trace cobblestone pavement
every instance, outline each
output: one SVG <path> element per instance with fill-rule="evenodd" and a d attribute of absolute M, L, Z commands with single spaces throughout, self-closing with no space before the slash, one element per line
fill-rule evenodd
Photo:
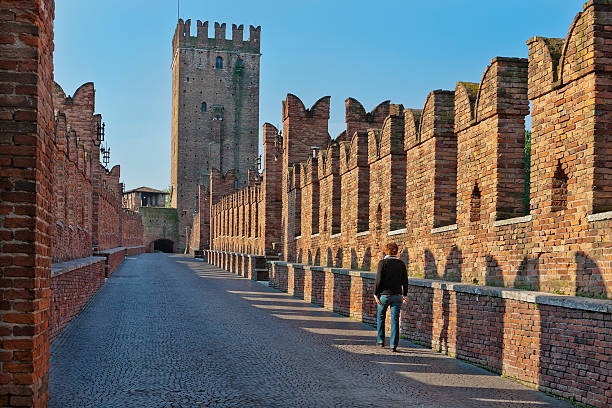
<path fill-rule="evenodd" d="M 193 258 L 158 253 L 145 254 L 126 260 L 86 307 L 54 341 L 51 348 L 50 407 L 418 407 L 563 407 L 569 405 L 473 366 L 402 341 L 399 354 L 375 347 L 375 333 L 372 328 L 259 284 L 223 271 Z"/>

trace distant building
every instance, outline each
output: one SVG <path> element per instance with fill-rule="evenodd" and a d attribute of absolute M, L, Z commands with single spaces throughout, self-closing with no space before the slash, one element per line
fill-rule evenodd
<path fill-rule="evenodd" d="M 235 188 L 244 188 L 248 183 L 248 171 L 257 169 L 259 112 L 260 52 L 260 27 L 249 26 L 249 39 L 243 40 L 244 25 L 231 25 L 231 39 L 226 39 L 226 24 L 214 23 L 214 38 L 208 36 L 208 22 L 197 21 L 193 28 L 190 21 L 179 20 L 173 37 L 172 72 L 171 181 L 170 197 L 171 207 L 178 209 L 180 239 L 176 247 L 180 252 L 185 248 L 188 232 L 192 225 L 195 214 L 199 212 L 200 190 L 208 194 L 211 169 L 215 169 L 223 175 L 231 171 L 235 172 Z"/>
<path fill-rule="evenodd" d="M 165 207 L 166 198 L 170 193 L 163 191 L 147 187 L 140 187 L 135 189 L 130 190 L 123 193 L 122 203 L 124 208 L 128 208 L 134 211 L 138 211 L 140 207 Z"/>

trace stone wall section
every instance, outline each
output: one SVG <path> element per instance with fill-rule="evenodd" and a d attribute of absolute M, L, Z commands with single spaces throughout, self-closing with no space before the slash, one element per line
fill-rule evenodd
<path fill-rule="evenodd" d="M 153 251 L 154 241 L 158 239 L 166 239 L 172 241 L 175 245 L 178 241 L 178 229 L 179 227 L 177 211 L 175 208 L 154 207 L 139 207 L 139 213 L 142 217 L 143 229 L 143 244 L 148 251 Z"/>

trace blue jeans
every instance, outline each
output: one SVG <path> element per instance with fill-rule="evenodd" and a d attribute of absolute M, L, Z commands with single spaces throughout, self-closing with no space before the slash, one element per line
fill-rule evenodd
<path fill-rule="evenodd" d="M 377 343 L 384 344 L 385 334 L 385 324 L 387 308 L 390 306 L 390 316 L 391 320 L 390 337 L 390 347 L 393 348 L 397 347 L 399 342 L 399 317 L 403 299 L 401 295 L 381 295 L 380 298 L 381 304 L 377 304 L 378 308 L 377 319 L 377 328 L 378 330 Z"/>

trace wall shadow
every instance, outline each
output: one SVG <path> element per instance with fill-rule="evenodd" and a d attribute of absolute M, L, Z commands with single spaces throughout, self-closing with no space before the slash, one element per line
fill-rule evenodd
<path fill-rule="evenodd" d="M 460 282 L 462 281 L 462 269 L 463 259 L 462 252 L 457 246 L 453 246 L 447 258 L 443 275 L 442 279 L 447 281 Z"/>
<path fill-rule="evenodd" d="M 437 268 L 437 265 L 434 254 L 428 249 L 424 250 L 424 279 L 440 279 Z"/>
<path fill-rule="evenodd" d="M 351 249 L 350 270 L 351 269 L 357 269 L 359 268 L 358 257 L 356 252 L 355 249 Z"/>
<path fill-rule="evenodd" d="M 574 255 L 576 265 L 575 278 L 575 290 L 576 296 L 583 296 L 607 299 L 607 285 L 603 278 L 599 267 L 595 261 L 582 251 L 578 251 Z"/>
<path fill-rule="evenodd" d="M 497 260 L 491 255 L 486 255 L 485 260 L 486 269 L 485 274 L 485 284 L 489 286 L 496 286 L 503 287 L 504 285 L 502 271 Z"/>
<path fill-rule="evenodd" d="M 364 255 L 361 267 L 361 269 L 365 271 L 370 270 L 371 266 L 371 248 L 368 247 L 365 252 Z"/>
<path fill-rule="evenodd" d="M 514 288 L 537 291 L 540 289 L 539 262 L 539 258 L 530 258 L 525 255 L 518 268 L 514 282 Z"/>
<path fill-rule="evenodd" d="M 451 294 L 449 290 L 444 290 L 442 296 L 441 314 L 442 324 L 438 340 L 438 351 L 445 354 L 449 354 L 448 338 L 449 334 L 450 316 L 450 308 Z M 448 281 L 462 282 L 462 268 L 463 260 L 462 251 L 457 246 L 453 246 L 446 260 L 444 271 L 442 279 Z"/>
<path fill-rule="evenodd" d="M 350 316 L 350 307 L 351 303 L 350 290 L 350 276 L 341 274 L 333 274 L 333 306 L 332 310 L 337 313 L 347 316 Z"/>
<path fill-rule="evenodd" d="M 609 364 L 602 364 L 601 350 L 610 344 L 610 328 L 601 313 L 593 311 L 579 310 L 543 304 L 539 304 L 537 310 L 539 314 L 540 333 L 539 340 L 538 383 L 539 388 L 544 391 L 552 389 L 559 391 L 561 386 L 558 382 L 559 373 L 564 373 L 564 380 L 573 385 L 570 389 L 577 402 L 593 405 L 594 399 L 606 394 L 610 388 L 609 379 Z M 585 296 L 599 298 L 606 298 L 607 288 L 597 262 L 582 251 L 576 251 L 574 255 L 576 266 L 575 287 L 577 296 Z M 572 322 L 560 326 L 559 322 Z"/>
<path fill-rule="evenodd" d="M 339 248 L 337 251 L 335 259 L 335 266 L 341 268 L 343 265 L 343 252 L 342 248 Z"/>
<path fill-rule="evenodd" d="M 299 267 L 294 265 L 293 270 L 293 286 L 294 296 L 298 297 L 303 299 L 305 294 L 305 271 L 303 267 Z"/>
<path fill-rule="evenodd" d="M 505 299 L 495 296 L 477 295 L 469 293 L 455 292 L 457 317 L 456 340 L 456 355 L 460 358 L 478 364 L 486 366 L 494 372 L 501 373 L 503 366 L 504 334 Z M 485 281 L 492 284 L 501 274 L 501 269 L 497 260 L 491 255 L 486 255 L 486 272 Z"/>

